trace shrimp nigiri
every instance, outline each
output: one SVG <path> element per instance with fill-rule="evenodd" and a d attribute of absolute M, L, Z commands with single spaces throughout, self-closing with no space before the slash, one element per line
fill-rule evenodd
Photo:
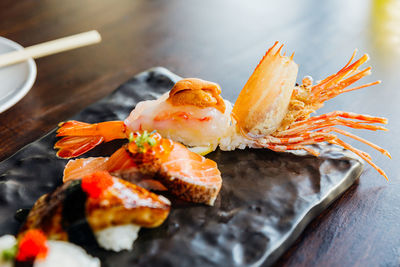
<path fill-rule="evenodd" d="M 183 200 L 199 203 L 204 203 L 212 206 L 221 188 L 222 182 L 221 174 L 215 162 L 191 151 L 181 144 L 168 139 L 163 138 L 157 133 L 138 132 L 130 136 L 130 142 L 122 147 L 109 157 L 99 157 L 83 158 L 69 161 L 64 170 L 64 182 L 76 179 L 89 174 L 95 171 L 107 171 L 116 176 L 144 187 L 148 189 L 161 190 L 167 190 L 172 194 Z"/>
<path fill-rule="evenodd" d="M 170 208 L 170 201 L 163 196 L 159 196 L 124 180 L 113 177 L 106 172 L 96 172 L 81 179 L 66 182 L 54 191 L 39 198 L 33 207 L 20 231 L 18 236 L 22 236 L 31 229 L 40 229 L 48 239 L 53 240 L 69 241 L 78 244 L 90 244 L 97 243 L 104 248 L 116 251 L 131 249 L 140 227 L 152 228 L 157 227 L 163 223 L 169 214 Z"/>
<path fill-rule="evenodd" d="M 74 121 L 61 123 L 58 132 L 58 136 L 64 137 L 55 144 L 59 156 L 68 158 L 80 155 L 101 143 L 120 138 L 127 138 L 131 132 L 139 130 L 157 130 L 164 137 L 195 147 L 197 151 L 210 152 L 218 147 L 222 150 L 233 150 L 237 148 L 265 148 L 280 152 L 295 150 L 304 150 L 316 156 L 320 154 L 308 145 L 327 142 L 352 151 L 371 165 L 387 179 L 385 172 L 373 163 L 370 155 L 354 147 L 340 139 L 337 133 L 367 144 L 390 158 L 389 152 L 373 143 L 337 127 L 344 126 L 357 129 L 376 130 L 387 130 L 386 128 L 375 124 L 387 124 L 386 118 L 341 111 L 336 111 L 316 116 L 309 115 L 323 106 L 324 102 L 344 93 L 380 83 L 378 81 L 351 88 L 347 87 L 371 73 L 371 66 L 359 71 L 360 66 L 368 60 L 368 55 L 364 55 L 353 63 L 355 53 L 342 69 L 314 85 L 311 76 L 304 77 L 300 86 L 296 85 L 298 67 L 291 56 L 281 55 L 282 46 L 277 41 L 266 53 L 241 91 L 234 105 L 222 99 L 220 87 L 214 83 L 191 78 L 178 81 L 171 90 L 158 99 L 140 102 L 125 120 L 90 124 Z"/>

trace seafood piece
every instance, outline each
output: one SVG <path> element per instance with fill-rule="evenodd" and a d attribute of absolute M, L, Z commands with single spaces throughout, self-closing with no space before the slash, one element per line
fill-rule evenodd
<path fill-rule="evenodd" d="M 31 229 L 41 229 L 48 239 L 65 241 L 69 241 L 78 244 L 92 244 L 97 242 L 102 247 L 116 251 L 131 249 L 140 227 L 152 228 L 161 225 L 168 216 L 170 208 L 170 201 L 164 197 L 154 194 L 140 187 L 118 178 L 113 177 L 106 172 L 97 172 L 78 180 L 68 181 L 51 193 L 42 196 L 34 205 L 20 231 L 19 237 Z"/>
<path fill-rule="evenodd" d="M 27 231 L 18 241 L 13 235 L 7 235 L 0 237 L 0 266 L 5 267 L 20 266 L 48 267 L 47 266 L 69 267 L 73 266 L 78 267 L 100 267 L 100 262 L 98 258 L 94 258 L 87 254 L 85 250 L 71 243 L 61 241 L 47 240 L 45 235 L 39 230 L 34 229 Z"/>
<path fill-rule="evenodd" d="M 170 92 L 165 94 L 156 100 L 144 101 L 139 103 L 125 122 L 119 121 L 113 121 L 95 124 L 90 124 L 74 121 L 70 121 L 60 124 L 57 136 L 67 136 L 55 143 L 55 148 L 59 148 L 57 155 L 63 158 L 69 158 L 81 155 L 103 142 L 107 142 L 116 139 L 130 138 L 128 136 L 133 132 L 144 130 L 152 131 L 155 129 L 165 138 L 172 139 L 190 146 L 199 146 L 210 147 L 211 151 L 215 149 L 221 136 L 224 131 L 229 128 L 231 121 L 230 114 L 233 106 L 227 101 L 224 101 L 220 95 L 221 91 L 217 84 L 197 79 L 185 79 L 175 84 Z M 188 103 L 195 103 L 193 106 Z"/>
<path fill-rule="evenodd" d="M 66 181 L 77 179 L 83 176 L 99 170 L 107 171 L 117 176 L 129 181 L 140 185 L 148 189 L 159 190 L 167 190 L 172 194 L 184 200 L 199 203 L 204 203 L 212 206 L 222 186 L 222 179 L 216 163 L 197 154 L 189 150 L 184 146 L 176 142 L 163 138 L 157 133 L 137 132 L 131 136 L 129 144 L 125 145 L 108 158 L 103 157 L 97 158 L 83 158 L 69 161 L 65 167 L 63 180 Z"/>
<path fill-rule="evenodd" d="M 208 147 L 212 145 L 212 151 L 217 147 L 219 139 L 225 130 L 229 128 L 231 119 L 230 114 L 232 107 L 228 101 L 224 101 L 220 95 L 221 89 L 217 84 L 199 79 L 191 78 L 193 79 L 184 79 L 176 83 L 169 93 L 166 93 L 157 100 L 140 102 L 125 121 L 127 128 L 134 131 L 143 130 L 151 131 L 156 129 L 164 138 L 174 139 L 174 141 L 183 143 L 189 146 L 201 146 Z"/>
<path fill-rule="evenodd" d="M 221 150 L 233 150 L 237 148 L 266 148 L 279 152 L 294 150 L 304 150 L 316 156 L 319 154 L 308 145 L 326 142 L 340 146 L 353 152 L 370 164 L 387 179 L 385 172 L 374 164 L 369 154 L 353 147 L 339 138 L 337 133 L 367 144 L 390 158 L 389 152 L 366 140 L 336 127 L 343 126 L 356 129 L 377 130 L 388 130 L 376 123 L 387 124 L 386 118 L 341 111 L 336 111 L 316 116 L 309 115 L 323 106 L 324 102 L 341 94 L 380 83 L 378 81 L 350 88 L 346 88 L 371 73 L 371 66 L 359 71 L 360 66 L 368 60 L 368 54 L 353 62 L 355 51 L 347 64 L 338 72 L 313 85 L 312 78 L 306 76 L 298 87 L 296 83 L 298 66 L 293 60 L 293 55 L 289 57 L 281 55 L 282 45 L 276 42 L 266 53 L 245 85 L 233 107 L 228 101 L 221 102 L 219 94 L 219 87 L 213 83 L 195 79 L 185 79 L 177 82 L 172 90 L 156 100 L 140 102 L 124 122 L 109 122 L 93 124 L 84 124 L 80 122 L 72 121 L 60 124 L 58 136 L 64 137 L 55 144 L 59 156 L 68 158 L 80 155 L 104 141 L 120 138 L 127 138 L 132 131 L 143 130 L 159 130 L 162 135 L 190 146 L 202 147 L 201 151 L 209 152 L 219 146 Z M 226 103 L 224 109 L 222 103 Z"/>

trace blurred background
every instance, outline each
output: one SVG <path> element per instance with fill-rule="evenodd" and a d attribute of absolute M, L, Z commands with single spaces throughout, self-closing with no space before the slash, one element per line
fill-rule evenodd
<path fill-rule="evenodd" d="M 398 225 L 400 212 L 394 203 L 398 203 L 399 176 L 396 164 L 400 154 L 400 146 L 397 141 L 400 133 L 399 83 L 400 33 L 400 0 L 316 0 L 244 1 L 238 0 L 204 1 L 120 0 L 115 1 L 83 0 L 58 1 L 54 0 L 1 0 L 0 5 L 0 35 L 26 46 L 97 28 L 104 40 L 98 45 L 67 52 L 37 60 L 38 74 L 34 87 L 26 97 L 12 108 L 0 115 L 0 158 L 4 159 L 23 146 L 45 134 L 56 126 L 59 121 L 63 121 L 90 104 L 109 94 L 119 85 L 139 72 L 155 66 L 163 66 L 183 77 L 196 77 L 220 83 L 223 97 L 234 101 L 253 70 L 268 48 L 277 40 L 283 42 L 288 53 L 295 52 L 294 60 L 299 64 L 298 83 L 304 75 L 310 75 L 317 81 L 337 71 L 346 63 L 356 47 L 360 56 L 367 52 L 372 59 L 365 66 L 373 66 L 373 74 L 365 79 L 364 83 L 382 79 L 382 84 L 342 95 L 328 102 L 317 114 L 340 110 L 381 116 L 389 118 L 389 132 L 351 131 L 390 150 L 394 160 L 388 159 L 362 144 L 356 146 L 371 153 L 375 162 L 386 171 L 390 179 L 389 183 L 369 166 L 365 166 L 359 184 L 352 188 L 342 200 L 338 202 L 316 222 L 311 225 L 296 246 L 278 264 L 307 263 L 301 254 L 307 252 L 306 241 L 331 230 L 328 253 L 309 252 L 317 262 L 322 263 L 328 258 L 332 260 L 342 257 L 347 265 L 359 262 L 397 266 L 400 262 L 400 244 L 392 232 L 378 229 L 377 225 Z M 363 212 L 349 218 L 340 211 L 346 210 L 350 213 L 359 211 L 361 206 Z M 362 241 L 363 233 L 373 233 L 368 241 Z M 354 239 L 342 239 L 347 236 L 357 235 Z"/>

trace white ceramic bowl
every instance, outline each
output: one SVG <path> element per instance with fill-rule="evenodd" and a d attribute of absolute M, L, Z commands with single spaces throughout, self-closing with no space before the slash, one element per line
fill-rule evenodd
<path fill-rule="evenodd" d="M 0 113 L 4 111 L 9 108 L 15 104 L 27 94 L 33 85 L 36 78 L 37 71 L 35 62 L 32 58 L 26 61 L 18 64 L 0 68 Z M 22 46 L 6 38 L 0 37 L 0 54 L 23 49 Z"/>

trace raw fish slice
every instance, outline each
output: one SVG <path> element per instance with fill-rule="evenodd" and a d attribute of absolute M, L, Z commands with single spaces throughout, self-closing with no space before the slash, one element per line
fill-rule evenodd
<path fill-rule="evenodd" d="M 139 169 L 132 159 L 130 154 L 126 150 L 125 148 L 121 148 L 114 153 L 111 157 L 96 157 L 82 158 L 74 160 L 70 160 L 65 167 L 63 179 L 64 182 L 71 180 L 79 179 L 85 176 L 93 173 L 97 171 L 108 171 L 114 176 L 121 178 L 149 190 L 164 191 L 168 189 L 160 183 L 152 178 L 158 170 L 153 170 L 150 174 L 151 169 L 150 168 L 146 170 L 142 168 Z"/>
<path fill-rule="evenodd" d="M 118 150 L 109 158 L 93 158 L 70 160 L 66 166 L 64 172 L 64 181 L 78 178 L 98 170 L 105 170 L 121 178 L 153 190 L 164 190 L 168 189 L 170 193 L 184 200 L 199 203 L 204 203 L 212 206 L 222 186 L 222 181 L 221 174 L 215 162 L 188 150 L 185 146 L 167 139 L 163 139 L 159 134 L 136 133 L 136 138 L 138 138 L 148 135 L 146 138 L 154 138 L 158 141 L 153 146 L 145 145 L 146 148 L 138 148 L 137 143 L 137 139 L 132 140 L 129 144 L 124 146 Z"/>
<path fill-rule="evenodd" d="M 66 182 L 70 180 L 74 180 L 79 179 L 96 171 L 105 171 L 107 170 L 107 166 L 106 162 L 107 162 L 109 158 L 107 157 L 92 157 L 88 158 L 85 158 L 73 160 L 68 161 L 67 165 L 65 166 L 63 178 L 63 182 Z"/>
<path fill-rule="evenodd" d="M 162 184 L 167 187 L 172 194 L 176 195 L 185 200 L 200 203 L 204 203 L 209 205 L 213 205 L 222 185 L 222 181 L 221 174 L 217 167 L 217 165 L 214 161 L 205 158 L 189 150 L 183 145 L 174 142 L 173 150 L 166 156 L 162 158 L 162 163 L 160 173 L 158 177 Z"/>

